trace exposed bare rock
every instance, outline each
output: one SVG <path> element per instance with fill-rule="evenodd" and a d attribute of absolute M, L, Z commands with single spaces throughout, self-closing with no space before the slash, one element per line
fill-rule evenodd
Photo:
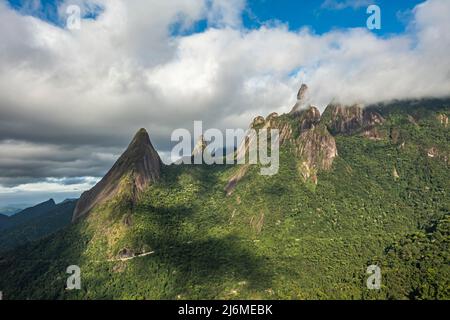
<path fill-rule="evenodd" d="M 365 127 L 369 126 L 373 126 L 381 124 L 385 122 L 385 119 L 377 112 L 373 110 L 369 109 L 363 109 L 363 126 Z"/>
<path fill-rule="evenodd" d="M 203 151 L 206 149 L 207 145 L 207 144 L 205 140 L 203 135 L 201 135 L 198 139 L 196 144 L 194 148 L 192 153 L 192 157 L 194 157 L 200 154 L 203 155 Z"/>
<path fill-rule="evenodd" d="M 117 256 L 118 259 L 127 259 L 131 258 L 135 256 L 135 252 L 132 250 L 127 248 L 123 248 L 125 249 L 120 250 Z"/>
<path fill-rule="evenodd" d="M 249 164 L 244 164 L 246 165 L 242 165 L 238 170 L 229 180 L 224 190 L 226 192 L 227 196 L 231 196 L 237 184 L 245 175 L 248 172 L 249 168 Z"/>
<path fill-rule="evenodd" d="M 275 120 L 279 117 L 278 113 L 274 112 L 270 114 L 266 117 L 265 122 L 266 125 L 271 126 L 272 122 L 277 121 Z"/>
<path fill-rule="evenodd" d="M 262 128 L 269 129 L 279 129 L 279 134 L 280 146 L 290 142 L 295 149 L 300 165 L 299 169 L 304 179 L 317 183 L 317 172 L 320 170 L 330 170 L 334 159 L 337 155 L 336 143 L 334 137 L 330 134 L 325 126 L 320 124 L 320 113 L 315 107 L 311 107 L 290 115 L 295 121 L 286 121 L 273 114 L 268 117 Z M 227 195 L 231 195 L 238 182 L 244 177 L 250 167 L 247 165 L 241 168 L 229 181 L 225 189 Z M 249 146 L 257 137 L 254 132 L 244 141 L 238 149 L 238 154 L 242 155 L 248 153 Z M 295 139 L 294 131 L 299 132 L 299 136 Z M 298 123 L 298 128 L 294 130 L 295 123 Z"/>
<path fill-rule="evenodd" d="M 350 133 L 357 130 L 361 128 L 363 124 L 362 122 L 363 116 L 362 109 L 358 106 L 349 106 L 349 107 L 338 104 L 329 104 L 324 112 L 323 119 L 325 123 L 332 133 Z"/>
<path fill-rule="evenodd" d="M 361 105 L 346 106 L 339 104 L 331 104 L 327 106 L 322 117 L 323 124 L 324 122 L 332 134 L 351 134 L 366 128 L 381 124 L 386 120 L 377 112 L 370 109 L 366 109 Z"/>
<path fill-rule="evenodd" d="M 308 86 L 302 85 L 298 94 L 298 104 L 294 108 L 289 115 L 280 116 L 276 113 L 272 113 L 265 119 L 260 116 L 255 118 L 250 127 L 252 129 L 279 129 L 279 136 L 280 146 L 288 144 L 292 151 L 296 153 L 300 166 L 300 172 L 305 180 L 310 180 L 317 184 L 317 172 L 321 170 L 330 170 L 334 159 L 337 155 L 337 151 L 335 139 L 330 133 L 325 125 L 321 124 L 321 116 L 319 110 L 315 107 L 309 105 L 305 107 Z M 249 165 L 243 165 L 228 182 L 225 191 L 228 196 L 232 194 L 238 182 L 245 176 L 249 169 Z M 237 158 L 242 158 L 242 155 L 248 154 L 249 147 L 257 138 L 257 134 L 253 131 L 241 144 L 237 150 Z M 375 114 L 368 114 L 364 116 L 361 108 L 355 108 L 354 111 L 359 117 L 360 121 L 372 125 L 382 121 L 382 117 Z M 348 112 L 344 108 L 336 110 L 337 114 Z"/>
<path fill-rule="evenodd" d="M 371 140 L 381 140 L 385 138 L 385 135 L 380 131 L 379 131 L 377 127 L 373 126 L 372 127 L 365 129 L 361 136 L 363 136 Z"/>
<path fill-rule="evenodd" d="M 338 154 L 335 139 L 324 126 L 319 126 L 303 132 L 297 140 L 297 154 L 301 163 L 300 172 L 305 180 L 311 179 L 313 183 L 317 183 L 317 172 L 320 170 L 330 170 L 332 166 L 334 159 Z"/>
<path fill-rule="evenodd" d="M 253 131 L 248 132 L 247 136 L 246 136 L 237 149 L 235 154 L 238 161 L 242 159 L 248 155 L 250 147 L 252 144 L 256 145 L 258 137 L 256 130 L 251 130 Z"/>
<path fill-rule="evenodd" d="M 307 100 L 306 96 L 308 87 L 305 85 L 300 89 L 298 97 L 298 102 L 289 115 L 294 118 L 298 124 L 298 131 L 300 135 L 295 141 L 297 156 L 299 160 L 299 170 L 305 181 L 309 180 L 316 184 L 318 171 L 323 170 L 330 170 L 335 157 L 338 155 L 335 139 L 330 133 L 325 125 L 321 124 L 321 115 L 319 111 L 316 107 L 306 104 Z M 336 108 L 331 114 L 337 119 L 337 115 L 349 113 L 363 118 L 362 112 L 360 108 L 356 108 L 352 110 L 345 110 L 341 108 Z M 281 132 L 285 131 L 290 133 L 281 133 L 280 141 L 286 141 L 292 139 L 292 127 L 289 132 L 285 127 Z M 376 122 L 371 117 L 367 117 L 367 122 Z M 345 127 L 345 123 L 337 125 Z"/>
<path fill-rule="evenodd" d="M 300 132 L 302 132 L 306 130 L 312 129 L 317 125 L 319 124 L 321 117 L 320 112 L 316 107 L 312 106 L 308 108 L 297 112 L 294 115 L 298 120 Z"/>
<path fill-rule="evenodd" d="M 290 114 L 294 114 L 308 107 L 309 107 L 308 87 L 306 84 L 302 84 L 298 92 L 297 97 L 297 102 L 292 109 L 290 113 Z"/>
<path fill-rule="evenodd" d="M 441 150 L 440 150 L 436 147 L 431 147 L 426 150 L 426 153 L 429 158 L 434 158 L 439 160 L 442 161 L 448 165 L 449 164 L 450 156 L 449 152 L 448 152 Z"/>
<path fill-rule="evenodd" d="M 255 128 L 265 124 L 265 120 L 264 117 L 260 116 L 256 116 L 258 117 L 255 117 L 251 125 L 251 128 Z"/>
<path fill-rule="evenodd" d="M 153 147 L 150 141 L 148 134 L 145 129 L 140 129 L 136 134 L 129 146 L 101 181 L 88 191 L 84 192 L 78 201 L 73 216 L 72 220 L 75 221 L 86 215 L 96 206 L 106 202 L 118 194 L 126 177 L 131 184 L 132 192 L 136 195 L 141 192 L 149 185 L 153 182 L 159 179 L 162 163 L 158 154 Z"/>
<path fill-rule="evenodd" d="M 439 152 L 437 148 L 436 147 L 432 147 L 427 150 L 427 156 L 431 158 L 434 158 L 439 156 Z"/>
<path fill-rule="evenodd" d="M 289 123 L 285 123 L 279 126 L 279 137 L 280 145 L 282 145 L 287 141 L 291 139 L 292 139 L 293 134 L 293 130 L 291 125 Z"/>
<path fill-rule="evenodd" d="M 264 221 L 265 217 L 264 212 L 260 212 L 260 215 L 258 216 L 252 216 L 250 220 L 250 224 L 253 230 L 258 234 L 260 234 L 264 225 Z"/>
<path fill-rule="evenodd" d="M 308 90 L 308 86 L 306 84 L 302 84 L 298 92 L 297 99 L 297 100 L 302 101 L 304 101 L 306 99 L 306 95 Z"/>
<path fill-rule="evenodd" d="M 269 115 L 265 120 L 264 117 L 260 116 L 255 117 L 251 124 L 249 129 L 253 129 L 248 132 L 244 140 L 240 144 L 237 149 L 235 153 L 236 155 L 236 159 L 240 159 L 249 153 L 249 149 L 252 144 L 256 145 L 258 137 L 258 129 L 267 129 L 278 128 L 279 121 L 278 120 L 278 114 L 274 112 Z"/>
<path fill-rule="evenodd" d="M 407 118 L 410 123 L 416 126 L 419 126 L 416 119 L 411 115 L 408 115 Z"/>
<path fill-rule="evenodd" d="M 448 116 L 444 114 L 439 114 L 437 117 L 437 118 L 440 123 L 441 124 L 446 128 L 448 127 L 449 121 Z"/>
<path fill-rule="evenodd" d="M 396 167 L 394 167 L 393 170 L 393 176 L 395 180 L 398 180 L 400 177 L 397 171 Z"/>

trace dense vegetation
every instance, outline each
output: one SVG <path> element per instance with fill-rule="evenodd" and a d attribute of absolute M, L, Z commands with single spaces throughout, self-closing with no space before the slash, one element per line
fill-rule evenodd
<path fill-rule="evenodd" d="M 450 234 L 450 216 L 447 214 L 444 218 L 432 223 L 429 227 L 415 232 L 406 236 L 386 249 L 386 255 L 382 261 L 382 265 L 385 272 L 386 291 L 388 292 L 388 297 L 394 299 L 449 299 L 450 295 L 450 288 L 449 284 L 450 274 L 450 254 L 449 250 Z"/>
<path fill-rule="evenodd" d="M 449 221 L 450 203 L 448 194 L 450 177 L 448 166 L 450 130 L 437 119 L 439 114 L 449 115 L 449 103 L 440 101 L 426 101 L 419 104 L 400 102 L 387 106 L 376 106 L 387 120 L 377 129 L 384 134 L 381 140 L 372 140 L 357 134 L 336 136 L 339 156 L 330 172 L 320 172 L 317 185 L 303 182 L 298 170 L 298 163 L 288 147 L 281 148 L 279 173 L 271 177 L 258 175 L 258 166 L 253 166 L 239 183 L 231 196 L 225 196 L 224 188 L 229 178 L 238 170 L 239 166 L 169 166 L 164 168 L 161 181 L 150 187 L 136 203 L 131 201 L 125 178 L 123 192 L 114 201 L 97 208 L 85 219 L 53 236 L 3 255 L 0 259 L 0 288 L 5 299 L 29 298 L 50 299 L 355 299 L 449 299 Z M 66 291 L 66 271 L 68 265 L 80 265 L 82 273 L 82 290 Z M 372 264 L 380 265 L 382 273 L 382 288 L 378 292 L 366 288 L 366 268 Z M 140 254 L 148 254 L 128 260 L 122 258 Z M 428 152 L 431 147 L 437 150 L 431 158 Z"/>
<path fill-rule="evenodd" d="M 23 208 L 21 209 L 11 206 L 7 206 L 5 207 L 0 207 L 0 217 L 9 216 L 11 216 L 23 210 Z M 24 206 L 27 207 L 27 205 Z"/>
<path fill-rule="evenodd" d="M 25 209 L 10 217 L 0 218 L 0 252 L 12 249 L 25 243 L 45 237 L 57 231 L 70 224 L 76 201 L 72 200 L 68 200 L 59 204 L 55 204 L 54 200 L 50 200 L 35 206 Z"/>

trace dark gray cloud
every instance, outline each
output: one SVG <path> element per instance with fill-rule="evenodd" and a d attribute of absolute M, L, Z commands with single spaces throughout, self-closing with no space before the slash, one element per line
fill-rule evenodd
<path fill-rule="evenodd" d="M 0 196 L 13 198 L 28 192 L 56 192 L 59 186 L 65 193 L 78 192 L 77 188 L 88 188 L 90 182 L 79 177 L 102 177 L 139 128 L 146 127 L 154 145 L 162 155 L 171 150 L 170 135 L 175 128 L 191 129 L 194 120 L 204 120 L 204 128 L 246 128 L 254 116 L 289 111 L 294 103 L 299 83 L 308 82 L 312 99 L 321 110 L 333 97 L 345 102 L 363 101 L 368 103 L 382 100 L 448 95 L 450 86 L 450 21 L 447 16 L 450 9 L 450 2 L 445 0 L 430 0 L 412 10 L 410 27 L 406 34 L 380 38 L 365 29 L 335 30 L 319 36 L 307 30 L 291 31 L 284 25 L 264 26 L 254 30 L 244 30 L 239 21 L 245 0 L 150 1 L 146 0 L 76 0 L 84 6 L 101 5 L 103 10 L 96 20 L 83 20 L 81 30 L 71 31 L 56 27 L 38 19 L 18 14 L 0 1 Z M 211 28 L 200 33 L 183 36 L 172 36 L 168 31 L 177 21 L 187 28 L 202 18 L 210 19 Z"/>
<path fill-rule="evenodd" d="M 97 177 L 103 176 L 119 155 L 123 150 L 120 148 L 108 148 L 85 145 L 78 146 L 66 145 L 39 144 L 31 142 L 23 142 L 12 140 L 0 141 L 0 148 L 2 152 L 0 159 L 0 185 L 7 187 L 14 187 L 23 184 L 47 181 L 47 177 L 58 178 L 72 178 L 72 180 L 62 180 L 61 184 L 74 184 L 69 181 L 82 180 L 84 176 Z"/>

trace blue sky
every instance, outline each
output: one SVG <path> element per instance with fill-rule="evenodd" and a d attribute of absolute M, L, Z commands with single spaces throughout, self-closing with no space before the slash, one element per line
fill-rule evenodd
<path fill-rule="evenodd" d="M 25 14 L 30 14 L 34 16 L 38 17 L 43 20 L 50 22 L 56 25 L 62 26 L 62 22 L 58 14 L 58 6 L 65 2 L 61 0 L 7 0 L 8 3 L 15 9 Z M 83 18 L 88 18 L 95 19 L 96 15 L 96 13 L 94 14 L 87 15 Z M 40 4 L 39 10 L 35 10 L 36 3 Z"/>
<path fill-rule="evenodd" d="M 244 19 L 246 26 L 251 27 L 257 27 L 260 23 L 274 19 L 289 24 L 289 28 L 293 30 L 306 26 L 311 27 L 316 33 L 321 34 L 329 31 L 335 28 L 347 28 L 364 27 L 368 16 L 366 12 L 367 5 L 363 4 L 360 6 L 353 7 L 350 5 L 351 1 L 329 1 L 327 6 L 327 2 L 323 0 L 310 0 L 302 1 L 280 0 L 253 0 L 248 3 L 247 13 Z M 405 20 L 401 18 L 423 0 L 402 0 L 398 1 L 386 0 L 375 0 L 366 2 L 379 5 L 382 11 L 382 29 L 378 32 L 382 34 L 399 33 L 404 31 L 405 27 Z"/>
<path fill-rule="evenodd" d="M 380 35 L 386 35 L 404 32 L 412 9 L 425 0 L 403 0 L 397 1 L 385 0 L 272 0 L 248 0 L 245 9 L 242 14 L 243 27 L 250 29 L 258 28 L 263 24 L 280 23 L 287 24 L 290 30 L 297 30 L 303 27 L 310 27 L 316 34 L 321 34 L 337 28 L 351 28 L 364 27 L 367 17 L 366 8 L 369 3 L 378 5 L 382 10 L 382 29 L 374 32 Z M 38 0 L 41 4 L 41 9 L 32 13 L 40 18 L 58 25 L 62 23 L 58 20 L 57 7 L 61 0 Z M 30 4 L 34 2 L 33 0 L 7 0 L 14 9 L 23 10 L 29 13 Z M 208 26 L 205 19 L 197 22 L 194 29 L 189 32 L 203 32 Z M 87 18 L 95 18 L 94 15 Z"/>
<path fill-rule="evenodd" d="M 57 5 L 62 1 L 52 0 L 39 0 L 41 4 L 41 10 L 32 12 L 33 15 L 48 21 L 57 22 Z M 19 11 L 24 10 L 27 14 L 33 5 L 33 1 L 27 0 L 7 0 L 11 6 Z"/>

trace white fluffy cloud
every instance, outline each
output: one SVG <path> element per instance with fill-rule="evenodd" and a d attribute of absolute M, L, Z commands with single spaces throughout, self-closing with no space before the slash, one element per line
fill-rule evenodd
<path fill-rule="evenodd" d="M 28 167 L 40 168 L 39 162 L 53 161 L 54 169 L 41 171 L 41 178 L 70 176 L 103 175 L 114 160 L 95 162 L 95 149 L 111 147 L 112 153 L 120 152 L 139 127 L 146 127 L 160 152 L 168 151 L 171 130 L 181 127 L 191 128 L 193 120 L 203 120 L 206 127 L 228 128 L 245 127 L 255 115 L 289 111 L 294 103 L 296 92 L 302 81 L 309 84 L 313 101 L 322 109 L 332 98 L 348 103 L 357 101 L 368 103 L 396 98 L 417 98 L 427 96 L 442 96 L 450 94 L 450 21 L 447 16 L 450 11 L 450 0 L 430 0 L 416 7 L 406 34 L 380 38 L 365 29 L 335 30 L 319 36 L 307 29 L 291 31 L 284 25 L 263 26 L 252 31 L 242 27 L 240 16 L 245 6 L 244 0 L 170 0 L 77 0 L 85 12 L 98 11 L 97 19 L 82 19 L 81 30 L 69 31 L 28 15 L 20 14 L 8 7 L 3 1 L 0 5 L 0 142 L 11 145 L 10 141 L 21 141 L 6 157 L 4 151 L 0 157 L 0 175 L 12 185 L 11 164 L 17 163 L 17 183 L 40 176 Z M 52 159 L 62 149 L 79 151 L 72 157 L 91 161 L 97 169 L 86 172 L 83 168 L 71 167 L 70 174 L 64 173 L 67 161 Z M 195 22 L 207 18 L 209 28 L 202 32 L 174 34 L 170 30 L 190 31 Z M 67 2 L 59 9 L 63 20 Z M 30 158 L 23 171 L 24 153 Z"/>

